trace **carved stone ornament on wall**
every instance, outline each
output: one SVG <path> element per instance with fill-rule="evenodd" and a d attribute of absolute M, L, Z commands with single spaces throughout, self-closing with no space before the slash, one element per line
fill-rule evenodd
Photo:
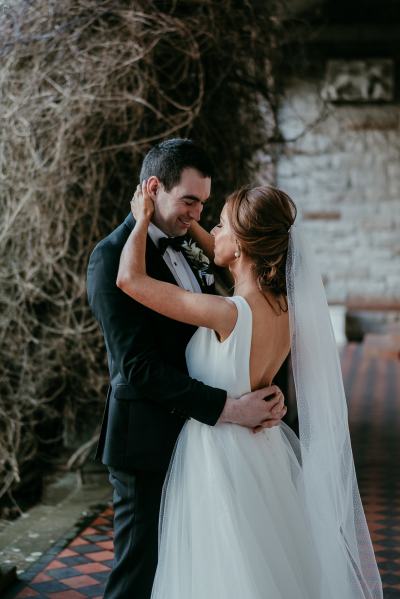
<path fill-rule="evenodd" d="M 389 102 L 393 100 L 394 88 L 394 67 L 393 60 L 389 59 L 368 59 L 364 60 L 332 60 L 327 62 L 325 80 L 322 91 L 322 97 L 331 102 L 348 102 L 355 103 L 382 102 Z"/>

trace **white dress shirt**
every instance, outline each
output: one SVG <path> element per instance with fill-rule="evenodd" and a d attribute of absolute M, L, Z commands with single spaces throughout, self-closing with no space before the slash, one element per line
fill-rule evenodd
<path fill-rule="evenodd" d="M 202 292 L 198 282 L 182 252 L 176 250 L 168 245 L 163 255 L 163 259 L 180 287 L 188 291 L 198 293 Z M 168 236 L 151 222 L 149 223 L 148 234 L 157 248 L 160 238 Z"/>

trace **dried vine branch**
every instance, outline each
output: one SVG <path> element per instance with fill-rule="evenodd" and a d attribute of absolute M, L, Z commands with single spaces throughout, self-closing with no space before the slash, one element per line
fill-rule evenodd
<path fill-rule="evenodd" d="M 214 187 L 217 197 L 252 177 L 254 152 L 268 149 L 268 114 L 273 114 L 274 83 L 271 66 L 278 63 L 285 30 L 283 0 L 251 2 L 244 0 L 161 1 L 83 0 L 16 0 L 0 12 L 0 203 L 1 207 L 0 332 L 0 496 L 12 492 L 27 472 L 53 460 L 62 447 L 76 452 L 72 464 L 86 452 L 77 448 L 94 435 L 99 422 L 107 376 L 103 342 L 86 303 L 85 274 L 89 251 L 126 214 L 141 160 L 150 145 L 164 137 L 190 135 L 207 147 L 219 170 Z"/>

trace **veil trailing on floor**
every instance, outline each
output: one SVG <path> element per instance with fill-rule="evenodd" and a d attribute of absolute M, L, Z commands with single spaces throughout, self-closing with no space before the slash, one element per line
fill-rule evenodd
<path fill-rule="evenodd" d="M 321 572 L 323 588 L 323 599 L 383 599 L 382 586 L 359 493 L 355 471 L 349 432 L 347 407 L 339 359 L 323 285 L 313 254 L 304 238 L 303 226 L 295 224 L 290 229 L 286 274 L 292 342 L 291 355 L 297 402 L 299 421 L 300 455 L 305 500 L 312 534 L 320 561 L 316 566 Z"/>

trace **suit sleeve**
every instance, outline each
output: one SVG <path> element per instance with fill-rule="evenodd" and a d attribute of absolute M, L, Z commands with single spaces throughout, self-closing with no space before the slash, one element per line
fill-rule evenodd
<path fill-rule="evenodd" d="M 108 351 L 111 355 L 115 366 L 132 389 L 132 399 L 155 402 L 171 412 L 176 412 L 185 417 L 189 416 L 206 424 L 215 425 L 224 407 L 227 395 L 226 391 L 208 386 L 186 375 L 167 362 L 157 350 L 154 339 L 149 334 L 148 322 L 155 314 L 147 308 L 127 296 L 115 285 L 119 260 L 119 251 L 105 251 L 102 247 L 97 247 L 90 258 L 88 270 L 88 297 L 91 308 L 102 329 Z"/>

